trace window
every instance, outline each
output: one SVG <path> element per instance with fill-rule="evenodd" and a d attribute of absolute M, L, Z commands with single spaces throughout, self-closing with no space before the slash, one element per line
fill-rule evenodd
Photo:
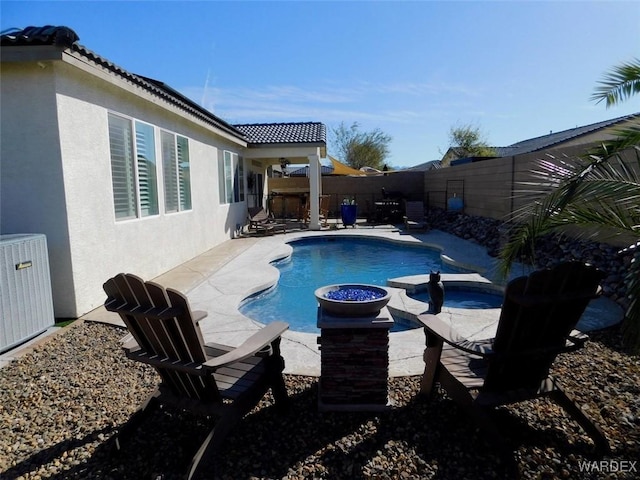
<path fill-rule="evenodd" d="M 224 151 L 221 161 L 219 163 L 219 181 L 220 203 L 224 204 L 245 201 L 244 176 L 244 160 L 235 153 L 228 151 Z"/>
<path fill-rule="evenodd" d="M 164 181 L 165 207 L 165 212 L 174 212 L 192 209 L 191 198 L 190 169 L 188 139 L 184 137 L 170 133 L 171 132 L 161 131 L 161 143 Z"/>
<path fill-rule="evenodd" d="M 136 152 L 139 190 L 140 194 L 140 209 L 142 217 L 159 214 L 158 197 L 157 174 L 154 128 L 151 125 L 135 122 L 136 132 Z"/>
<path fill-rule="evenodd" d="M 158 199 L 154 128 L 150 125 L 112 114 L 108 114 L 108 119 L 111 168 L 115 218 L 119 220 L 128 219 L 158 214 Z M 132 136 L 135 130 L 135 138 Z"/>

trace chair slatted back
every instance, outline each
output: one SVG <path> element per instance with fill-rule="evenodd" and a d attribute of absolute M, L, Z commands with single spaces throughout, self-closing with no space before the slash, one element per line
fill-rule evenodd
<path fill-rule="evenodd" d="M 265 222 L 269 220 L 269 214 L 265 211 L 263 207 L 248 207 L 248 214 L 250 221 L 255 222 Z"/>
<path fill-rule="evenodd" d="M 327 218 L 329 213 L 330 201 L 330 196 L 328 195 L 321 195 L 319 198 L 319 214 L 324 217 Z"/>
<path fill-rule="evenodd" d="M 512 390 L 516 388 L 528 388 L 536 386 L 548 375 L 549 369 L 555 358 L 565 347 L 567 337 L 575 327 L 591 299 L 597 295 L 603 274 L 594 267 L 577 262 L 565 262 L 551 269 L 533 272 L 529 276 L 516 278 L 507 285 L 500 318 L 492 348 L 498 356 L 490 361 L 484 388 L 490 390 Z"/>
<path fill-rule="evenodd" d="M 193 320 L 187 298 L 178 291 L 167 289 L 152 282 L 145 282 L 133 274 L 120 274 L 104 283 L 104 289 L 108 296 L 105 306 L 108 310 L 117 312 L 145 355 L 167 360 L 167 365 L 176 362 L 187 365 L 193 364 L 194 373 L 189 373 L 188 368 L 180 370 L 155 366 L 165 385 L 171 389 L 174 394 L 204 401 L 221 401 L 220 394 L 212 375 L 203 375 L 197 370 L 199 365 L 208 359 L 203 347 L 202 335 L 199 327 Z"/>
<path fill-rule="evenodd" d="M 424 218 L 424 203 L 421 201 L 407 201 L 405 204 L 405 215 L 409 221 L 422 221 Z"/>
<path fill-rule="evenodd" d="M 331 198 L 330 195 L 319 195 L 319 216 L 321 223 L 326 225 L 329 217 L 330 201 Z M 310 220 L 310 213 L 311 204 L 308 198 L 304 207 L 305 210 L 304 215 L 304 221 L 307 222 Z"/>

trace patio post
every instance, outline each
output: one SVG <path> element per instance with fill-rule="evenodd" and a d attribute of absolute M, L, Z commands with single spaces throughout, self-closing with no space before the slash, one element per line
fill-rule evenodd
<path fill-rule="evenodd" d="M 319 159 L 320 158 L 318 153 L 314 154 L 308 155 L 309 165 L 309 174 L 310 196 L 309 201 L 310 211 L 309 226 L 310 230 L 321 230 L 319 215 L 319 198 L 321 194 L 321 167 Z"/>

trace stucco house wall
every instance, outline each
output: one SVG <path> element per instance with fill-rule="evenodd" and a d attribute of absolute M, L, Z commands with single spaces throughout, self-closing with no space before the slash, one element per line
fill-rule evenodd
<path fill-rule="evenodd" d="M 3 100 L 1 113 L 2 151 L 0 232 L 4 233 L 43 233 L 47 235 L 56 317 L 77 317 L 99 306 L 104 300 L 101 285 L 110 276 L 121 271 L 130 271 L 147 278 L 152 278 L 230 238 L 236 225 L 245 221 L 246 203 L 220 205 L 218 191 L 218 161 L 221 148 L 242 154 L 245 145 L 224 132 L 217 134 L 212 127 L 190 118 L 188 114 L 147 95 L 125 81 L 94 67 L 79 67 L 72 62 L 51 61 L 39 62 L 3 62 L 0 94 Z M 188 138 L 191 170 L 192 210 L 164 214 L 162 182 L 159 174 L 160 215 L 116 222 L 112 195 L 108 124 L 109 111 L 155 125 L 156 151 L 159 157 L 159 130 L 164 129 Z"/>

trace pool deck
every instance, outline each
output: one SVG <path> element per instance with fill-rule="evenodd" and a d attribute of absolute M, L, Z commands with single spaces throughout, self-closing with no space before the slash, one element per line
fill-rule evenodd
<path fill-rule="evenodd" d="M 240 238 L 228 241 L 154 279 L 158 283 L 180 290 L 186 294 L 193 310 L 204 310 L 209 314 L 200 324 L 205 340 L 235 346 L 262 327 L 260 323 L 244 316 L 238 310 L 238 305 L 247 297 L 273 285 L 278 280 L 278 270 L 269 263 L 290 255 L 292 248 L 286 243 L 296 238 L 331 235 L 353 235 L 385 239 L 400 242 L 420 243 L 440 249 L 443 261 L 476 270 L 482 274 L 459 274 L 443 275 L 444 282 L 458 281 L 469 282 L 494 288 L 488 279 L 498 278 L 495 274 L 496 260 L 487 254 L 486 249 L 476 244 L 437 230 L 409 234 L 390 225 L 373 227 L 363 226 L 345 229 L 316 231 L 299 231 L 262 237 Z M 425 346 L 424 331 L 420 328 L 391 334 L 389 348 L 389 376 L 420 375 L 424 369 L 423 354 Z M 316 376 L 320 376 L 320 353 L 317 342 L 318 334 L 288 331 L 284 334 L 281 347 L 286 364 L 285 373 Z M 414 289 L 427 282 L 429 271 L 421 275 L 393 279 L 388 284 L 393 294 L 388 306 L 394 313 L 407 318 L 426 312 L 428 305 L 407 297 L 404 289 Z M 474 322 L 480 328 L 471 334 L 486 339 L 499 314 L 499 309 L 473 310 Z M 119 317 L 101 307 L 85 315 L 82 320 L 123 325 Z M 460 312 L 445 306 L 442 313 L 451 317 L 461 316 Z M 526 273 L 520 265 L 511 270 L 516 276 Z M 612 301 L 603 310 L 614 312 L 616 305 Z"/>

